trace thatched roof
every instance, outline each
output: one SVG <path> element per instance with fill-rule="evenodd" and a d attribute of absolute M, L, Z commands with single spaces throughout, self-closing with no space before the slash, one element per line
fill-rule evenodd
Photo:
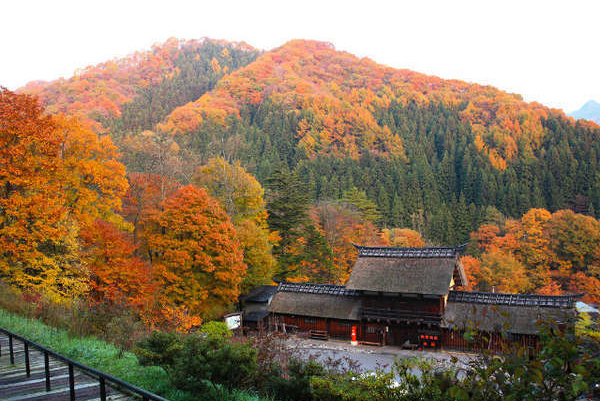
<path fill-rule="evenodd" d="M 310 291 L 306 284 L 296 284 L 286 283 L 280 285 L 279 290 L 272 300 L 269 308 L 269 312 L 292 315 L 354 320 L 360 320 L 361 298 L 354 295 L 344 295 L 344 286 L 328 286 L 338 288 L 327 288 L 338 295 L 320 292 L 326 287 L 321 288 L 315 287 Z"/>
<path fill-rule="evenodd" d="M 451 281 L 453 277 L 457 285 L 463 285 L 467 283 L 463 267 L 458 258 L 458 252 L 456 248 L 394 248 L 358 247 L 359 255 L 346 286 L 349 290 L 401 293 L 447 295 L 450 289 Z"/>
<path fill-rule="evenodd" d="M 549 320 L 555 324 L 568 322 L 573 316 L 573 308 L 568 308 L 533 306 L 513 306 L 504 304 L 499 305 L 459 302 L 448 301 L 441 327 L 464 329 L 469 328 L 490 332 L 501 332 L 517 334 L 538 334 L 540 327 L 539 322 Z"/>

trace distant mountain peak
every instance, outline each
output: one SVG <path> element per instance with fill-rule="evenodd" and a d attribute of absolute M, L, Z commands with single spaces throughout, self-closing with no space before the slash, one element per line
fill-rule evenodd
<path fill-rule="evenodd" d="M 594 100 L 589 100 L 579 109 L 568 114 L 576 119 L 585 119 L 593 121 L 600 124 L 600 103 Z"/>

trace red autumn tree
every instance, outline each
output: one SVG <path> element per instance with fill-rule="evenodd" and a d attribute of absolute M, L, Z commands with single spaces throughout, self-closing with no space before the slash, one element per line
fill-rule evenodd
<path fill-rule="evenodd" d="M 135 247 L 128 236 L 112 224 L 102 220 L 97 220 L 81 232 L 87 264 L 90 274 L 90 297 L 92 301 L 107 303 L 125 303 L 141 312 L 149 297 L 154 291 L 150 266 L 134 255 Z"/>

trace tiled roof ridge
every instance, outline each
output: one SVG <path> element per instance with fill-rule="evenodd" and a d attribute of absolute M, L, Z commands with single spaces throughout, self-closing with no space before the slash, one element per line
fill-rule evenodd
<path fill-rule="evenodd" d="M 573 295 L 556 295 L 524 294 L 495 293 L 483 292 L 455 291 L 450 291 L 448 297 L 448 302 L 500 305 L 525 306 L 560 307 L 574 307 L 575 301 L 582 296 L 581 294 Z"/>
<path fill-rule="evenodd" d="M 281 282 L 278 287 L 278 292 L 294 292 L 301 293 L 324 294 L 330 295 L 351 296 L 358 296 L 360 292 L 353 290 L 349 290 L 343 285 L 308 283 L 299 283 Z"/>
<path fill-rule="evenodd" d="M 463 249 L 465 245 L 463 245 L 456 247 L 433 247 L 411 248 L 387 247 L 377 247 L 359 246 L 361 245 L 353 245 L 357 248 L 359 257 L 386 257 L 409 258 L 453 258 Z"/>

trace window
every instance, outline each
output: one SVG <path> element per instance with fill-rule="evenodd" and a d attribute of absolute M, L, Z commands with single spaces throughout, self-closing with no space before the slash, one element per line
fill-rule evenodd
<path fill-rule="evenodd" d="M 313 318 L 304 318 L 304 322 L 307 324 L 316 324 L 317 322 L 317 320 Z"/>
<path fill-rule="evenodd" d="M 351 323 L 349 322 L 338 322 L 338 325 L 341 327 L 351 327 Z"/>
<path fill-rule="evenodd" d="M 375 326 L 367 326 L 367 333 L 372 334 L 376 333 L 377 331 L 377 327 Z"/>

